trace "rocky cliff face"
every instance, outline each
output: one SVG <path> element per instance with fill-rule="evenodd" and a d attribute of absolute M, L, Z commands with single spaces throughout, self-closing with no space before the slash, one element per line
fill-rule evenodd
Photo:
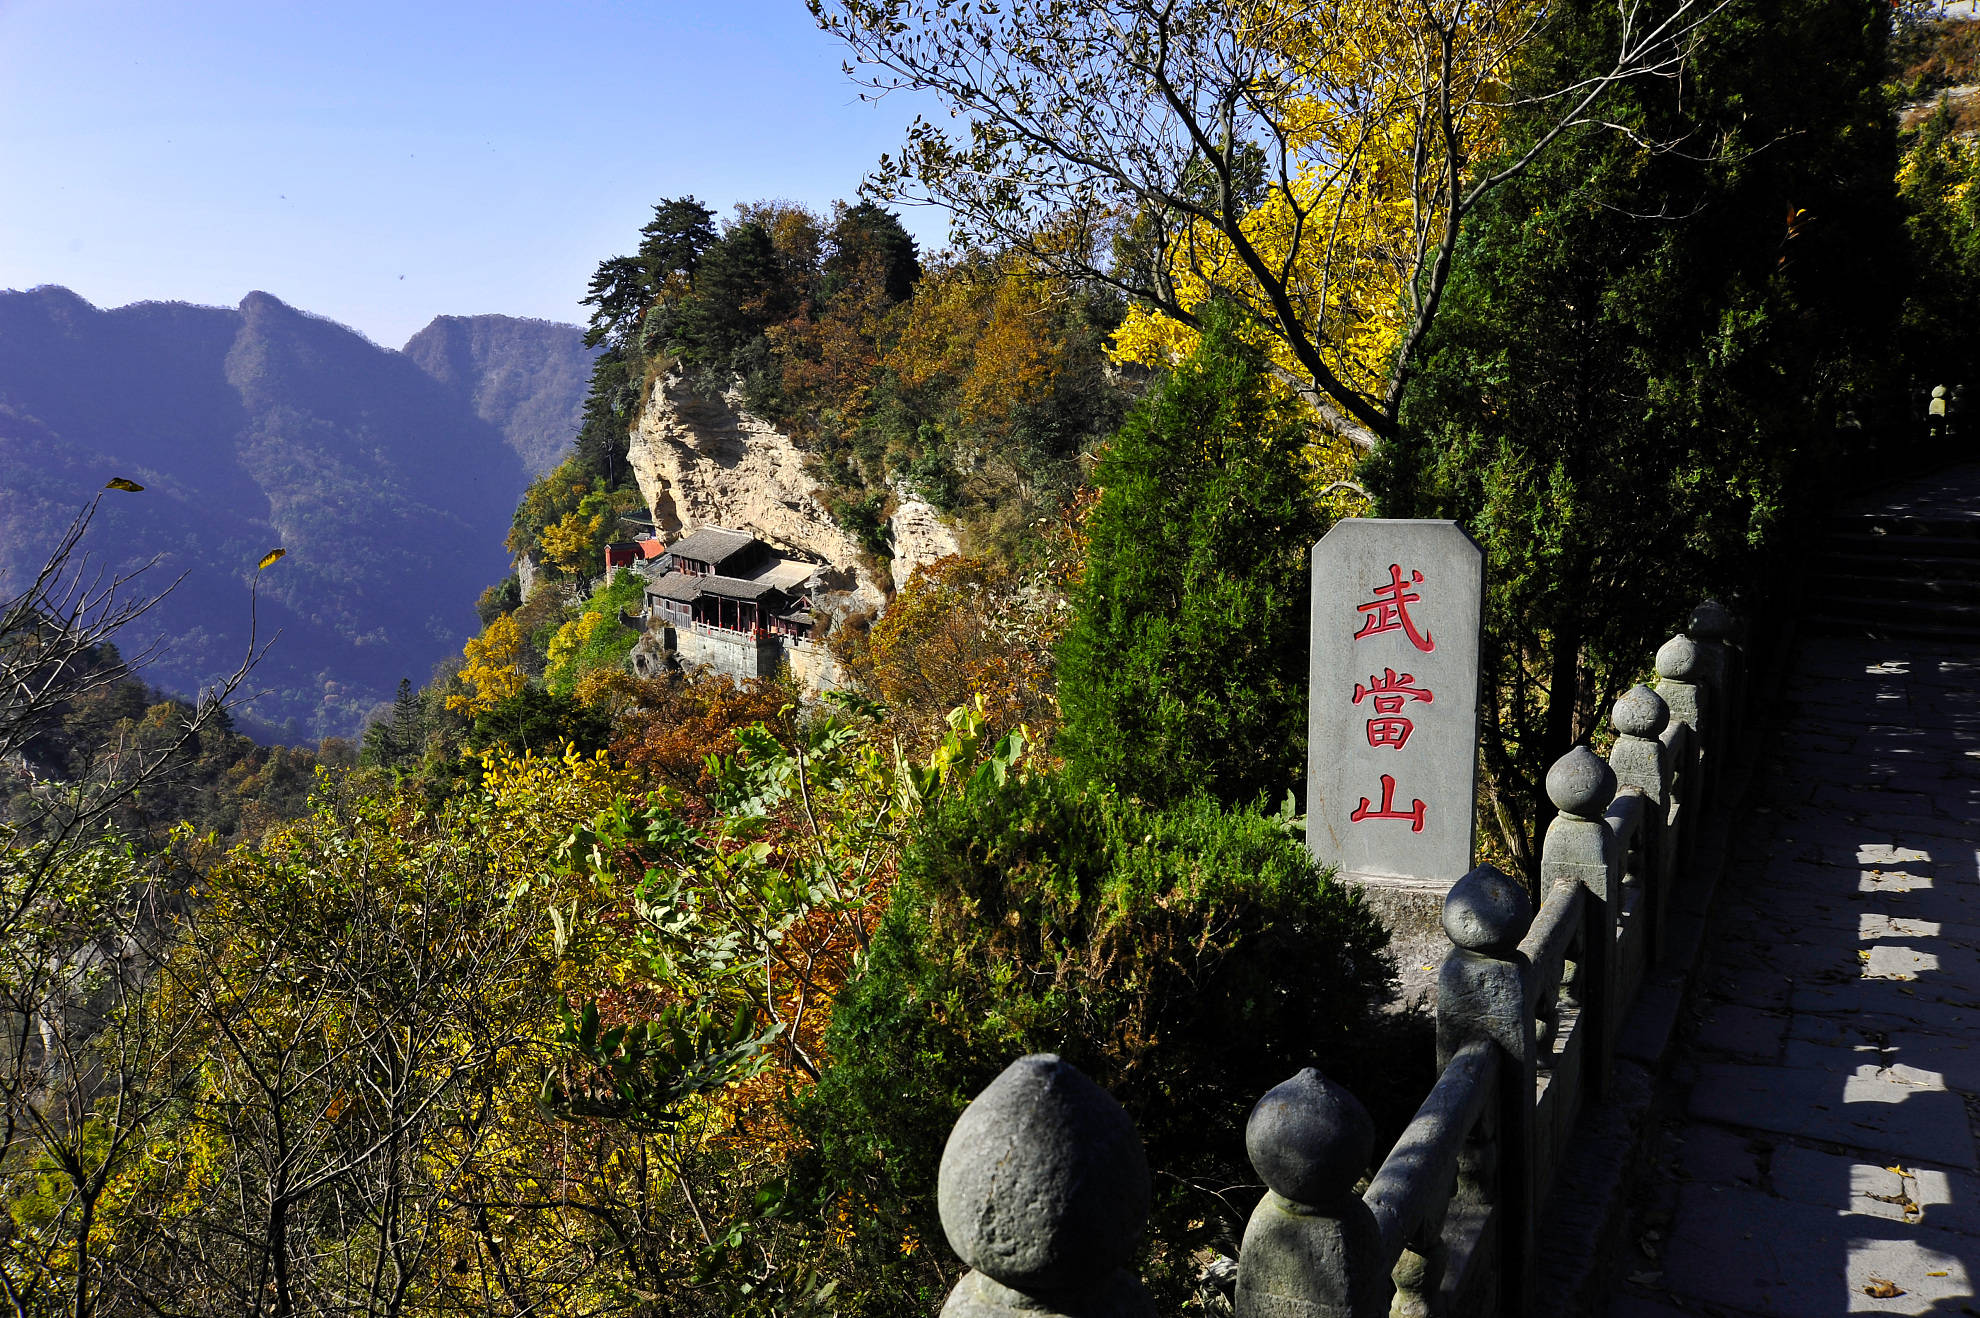
<path fill-rule="evenodd" d="M 960 552 L 960 543 L 955 529 L 942 522 L 934 506 L 917 498 L 905 498 L 900 501 L 890 520 L 890 537 L 894 547 L 892 575 L 897 586 L 905 584 L 916 570 L 948 555 Z"/>
<path fill-rule="evenodd" d="M 670 541 L 707 524 L 746 531 L 784 551 L 834 564 L 845 587 L 823 604 L 832 613 L 883 607 L 887 593 L 860 561 L 860 542 L 840 527 L 817 497 L 800 452 L 787 434 L 743 409 L 737 390 L 713 399 L 698 396 L 677 373 L 670 373 L 656 388 L 631 433 L 628 462 L 662 535 Z M 895 554 L 892 576 L 903 583 L 915 568 L 959 550 L 957 536 L 924 501 L 903 500 L 890 522 Z"/>

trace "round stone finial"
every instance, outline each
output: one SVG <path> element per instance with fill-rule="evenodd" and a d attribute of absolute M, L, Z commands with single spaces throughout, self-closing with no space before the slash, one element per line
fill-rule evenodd
<path fill-rule="evenodd" d="M 1576 746 L 1554 763 L 1546 775 L 1545 786 L 1549 797 L 1559 811 L 1584 818 L 1597 818 L 1615 796 L 1616 777 L 1611 767 L 1586 744 Z"/>
<path fill-rule="evenodd" d="M 1018 1058 L 981 1092 L 957 1120 L 943 1152 L 938 1173 L 938 1213 L 950 1246 L 969 1267 L 1005 1286 L 1024 1292 L 1072 1289 L 1097 1283 L 1128 1263 L 1145 1226 L 1151 1200 L 1151 1180 L 1144 1151 L 1130 1117 L 1106 1091 L 1054 1054 Z"/>
<path fill-rule="evenodd" d="M 1657 653 L 1655 663 L 1657 673 L 1662 678 L 1683 682 L 1692 682 L 1700 669 L 1700 652 L 1696 643 L 1688 635 L 1680 634 L 1665 642 Z"/>
<path fill-rule="evenodd" d="M 1373 1155 L 1374 1123 L 1362 1104 L 1350 1093 L 1310 1066 L 1266 1093 L 1253 1108 L 1246 1125 L 1245 1138 L 1249 1159 L 1265 1183 L 1283 1198 L 1311 1207 L 1327 1207 L 1349 1194 Z"/>
<path fill-rule="evenodd" d="M 1474 951 L 1500 954 L 1514 950 L 1532 922 L 1533 908 L 1523 887 L 1490 864 L 1480 865 L 1457 882 L 1447 894 L 1442 911 L 1442 927 L 1455 945 Z"/>
<path fill-rule="evenodd" d="M 1734 634 L 1736 624 L 1731 611 L 1715 599 L 1708 598 L 1695 607 L 1690 616 L 1686 630 L 1686 634 L 1705 640 L 1715 641 L 1728 639 Z"/>
<path fill-rule="evenodd" d="M 1650 686 L 1638 684 L 1619 697 L 1612 709 L 1611 722 L 1616 731 L 1624 737 L 1651 739 L 1658 737 L 1669 724 L 1669 708 Z"/>

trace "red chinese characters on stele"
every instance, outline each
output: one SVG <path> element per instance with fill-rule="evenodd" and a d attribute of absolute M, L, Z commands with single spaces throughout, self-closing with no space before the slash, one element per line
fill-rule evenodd
<path fill-rule="evenodd" d="M 1375 713 L 1365 724 L 1366 743 L 1372 748 L 1403 751 L 1416 725 L 1403 711 L 1409 702 L 1433 703 L 1434 693 L 1417 683 L 1414 675 L 1386 667 L 1381 675 L 1355 685 L 1351 702 L 1358 706 L 1366 699 Z M 1372 589 L 1374 598 L 1357 606 L 1364 618 L 1354 640 L 1398 630 L 1420 651 L 1427 653 L 1435 650 L 1434 638 L 1416 626 L 1408 607 L 1420 601 L 1422 595 L 1409 588 L 1426 584 L 1422 571 L 1410 571 L 1406 576 L 1400 564 L 1391 564 L 1389 581 Z M 1409 809 L 1397 809 L 1394 804 L 1396 777 L 1386 773 L 1380 775 L 1381 801 L 1378 809 L 1364 796 L 1348 819 L 1356 824 L 1368 820 L 1408 820 L 1412 832 L 1423 832 L 1426 806 L 1421 799 L 1413 799 Z"/>
<path fill-rule="evenodd" d="M 1356 683 L 1352 702 L 1358 705 L 1365 699 L 1370 700 L 1377 715 L 1366 722 L 1367 743 L 1371 748 L 1390 747 L 1401 751 L 1415 727 L 1413 721 L 1401 713 L 1406 702 L 1413 701 L 1430 703 L 1435 699 L 1431 690 L 1415 685 L 1415 676 L 1405 673 L 1400 675 L 1392 668 L 1385 668 L 1381 678 L 1371 677 L 1367 685 Z"/>
<path fill-rule="evenodd" d="M 1383 773 L 1380 777 L 1382 802 L 1379 809 L 1371 809 L 1369 798 L 1362 797 L 1359 805 L 1349 816 L 1351 822 L 1360 822 L 1371 819 L 1390 819 L 1411 821 L 1411 832 L 1423 832 L 1425 818 L 1425 804 L 1421 799 L 1414 800 L 1411 810 L 1396 810 L 1392 801 L 1396 783 L 1392 775 Z"/>
<path fill-rule="evenodd" d="M 1352 639 L 1360 640 L 1373 635 L 1400 629 L 1418 650 L 1427 653 L 1435 650 L 1434 639 L 1425 632 L 1420 632 L 1409 614 L 1408 606 L 1419 601 L 1421 596 L 1407 587 L 1424 584 L 1425 579 L 1421 571 L 1412 571 L 1405 583 L 1401 566 L 1393 563 L 1390 568 L 1391 580 L 1373 589 L 1374 599 L 1357 606 L 1366 616 L 1360 629 Z"/>

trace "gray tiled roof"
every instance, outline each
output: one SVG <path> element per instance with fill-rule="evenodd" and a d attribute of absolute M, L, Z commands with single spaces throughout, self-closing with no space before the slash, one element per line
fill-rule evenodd
<path fill-rule="evenodd" d="M 706 596 L 749 601 L 760 600 L 767 596 L 784 594 L 772 583 L 712 575 L 693 575 L 682 573 L 672 573 L 655 579 L 648 588 L 648 593 L 659 598 L 680 602 L 688 602 Z"/>
<path fill-rule="evenodd" d="M 670 547 L 669 552 L 677 558 L 685 558 L 717 565 L 756 544 L 755 538 L 743 533 L 712 527 L 704 527 L 690 534 Z"/>
<path fill-rule="evenodd" d="M 677 602 L 688 602 L 697 598 L 703 593 L 699 583 L 708 579 L 677 573 L 668 573 L 658 577 L 649 584 L 647 593 L 656 597 Z"/>
<path fill-rule="evenodd" d="M 704 594 L 739 600 L 757 600 L 772 594 L 782 594 L 773 583 L 712 575 L 688 578 L 696 583 Z"/>

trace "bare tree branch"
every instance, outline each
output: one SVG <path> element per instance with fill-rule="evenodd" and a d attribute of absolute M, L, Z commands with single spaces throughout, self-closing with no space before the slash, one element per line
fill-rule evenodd
<path fill-rule="evenodd" d="M 1512 87 L 1524 54 L 1560 17 L 1546 0 L 1428 0 L 1403 10 L 1262 0 L 1016 0 L 984 6 L 935 0 L 807 0 L 816 21 L 850 48 L 846 71 L 872 98 L 903 91 L 934 94 L 957 126 L 917 119 L 900 154 L 884 157 L 866 187 L 891 201 L 946 208 L 958 243 L 1014 250 L 1056 275 L 1116 289 L 1188 327 L 1206 299 L 1237 302 L 1274 341 L 1324 425 L 1366 449 L 1392 433 L 1413 358 L 1439 311 L 1464 220 L 1493 189 L 1531 167 L 1568 131 L 1605 128 L 1600 106 L 1614 88 L 1637 79 L 1678 76 L 1723 0 L 1672 0 L 1649 14 L 1638 0 L 1618 0 L 1615 47 L 1601 74 L 1558 87 Z M 1506 112 L 1559 106 L 1517 154 L 1479 174 Z M 1401 315 L 1389 361 L 1367 360 L 1364 325 L 1393 313 Z M 1269 211 L 1281 229 L 1265 236 L 1257 224 Z M 1369 277 L 1386 268 L 1386 295 Z"/>

